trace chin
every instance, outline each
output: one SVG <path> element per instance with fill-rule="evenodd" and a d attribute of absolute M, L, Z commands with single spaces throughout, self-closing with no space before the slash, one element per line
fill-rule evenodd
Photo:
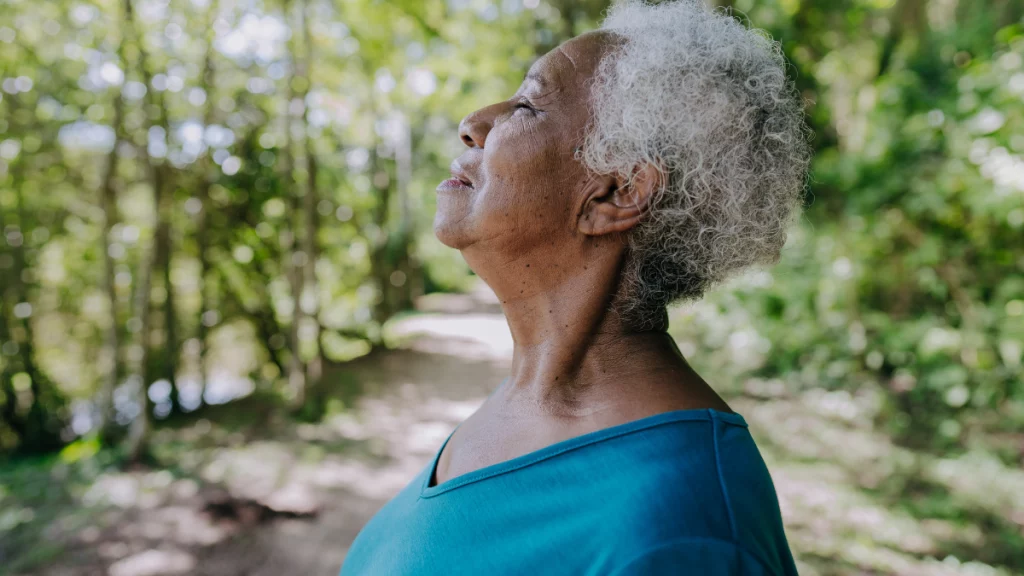
<path fill-rule="evenodd" d="M 435 222 L 434 229 L 435 236 L 441 243 L 450 248 L 460 250 L 466 243 L 460 239 L 461 235 L 449 228 Z"/>
<path fill-rule="evenodd" d="M 443 210 L 439 201 L 433 224 L 434 234 L 441 243 L 453 249 L 461 250 L 472 243 L 468 214 L 455 215 Z"/>

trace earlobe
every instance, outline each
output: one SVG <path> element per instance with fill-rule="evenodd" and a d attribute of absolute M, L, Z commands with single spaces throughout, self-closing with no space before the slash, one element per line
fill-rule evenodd
<path fill-rule="evenodd" d="M 626 232 L 636 226 L 642 220 L 660 187 L 662 173 L 652 164 L 644 164 L 627 179 L 620 176 L 607 176 L 593 177 L 588 183 L 588 188 L 583 208 L 578 220 L 578 227 L 581 233 L 594 236 Z"/>

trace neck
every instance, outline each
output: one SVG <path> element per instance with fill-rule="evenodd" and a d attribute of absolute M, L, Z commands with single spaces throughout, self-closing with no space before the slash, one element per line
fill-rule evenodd
<path fill-rule="evenodd" d="M 511 374 L 501 393 L 505 400 L 553 415 L 568 417 L 586 416 L 636 402 L 638 388 L 646 386 L 645 394 L 659 396 L 677 395 L 684 386 L 682 381 L 700 380 L 686 363 L 666 330 L 668 319 L 653 328 L 640 329 L 626 321 L 612 308 L 613 295 L 617 293 L 623 253 L 584 246 L 578 258 L 518 258 L 510 265 L 502 265 L 500 274 L 473 266 L 499 297 L 514 340 L 514 350 Z M 654 383 L 673 383 L 676 390 L 656 391 Z M 588 263 L 575 269 L 566 268 L 569 261 Z"/>

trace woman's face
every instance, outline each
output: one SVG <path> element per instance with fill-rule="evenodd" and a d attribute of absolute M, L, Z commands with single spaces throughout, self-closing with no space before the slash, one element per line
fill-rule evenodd
<path fill-rule="evenodd" d="M 473 112 L 462 120 L 458 133 L 468 149 L 450 165 L 453 177 L 437 187 L 437 209 L 434 225 L 436 235 L 446 245 L 463 251 L 472 266 L 472 254 L 497 254 L 508 263 L 542 251 L 549 253 L 543 257 L 558 257 L 558 248 L 577 235 L 577 225 L 586 175 L 584 168 L 574 157 L 576 147 L 581 144 L 589 116 L 587 81 L 595 72 L 605 45 L 604 33 L 589 33 L 566 42 L 537 61 L 516 93 L 510 98 Z"/>

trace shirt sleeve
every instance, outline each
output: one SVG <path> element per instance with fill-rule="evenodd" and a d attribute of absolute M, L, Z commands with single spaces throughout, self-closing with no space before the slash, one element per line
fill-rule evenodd
<path fill-rule="evenodd" d="M 714 539 L 686 539 L 675 541 L 647 550 L 614 572 L 612 576 L 647 576 L 705 574 L 720 576 L 773 576 L 781 572 L 770 570 L 751 554 L 732 542 Z"/>

